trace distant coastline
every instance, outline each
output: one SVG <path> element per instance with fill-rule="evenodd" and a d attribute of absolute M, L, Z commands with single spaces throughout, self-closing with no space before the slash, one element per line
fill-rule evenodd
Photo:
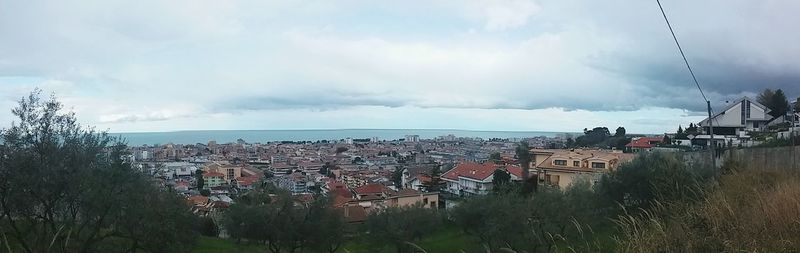
<path fill-rule="evenodd" d="M 206 143 L 213 140 L 219 143 L 235 142 L 240 138 L 250 143 L 262 143 L 274 141 L 301 141 L 338 140 L 348 138 L 369 138 L 376 137 L 380 140 L 392 140 L 401 139 L 408 135 L 417 135 L 422 139 L 430 139 L 451 134 L 457 137 L 476 137 L 485 139 L 494 138 L 525 138 L 542 136 L 549 137 L 555 137 L 560 134 L 582 134 L 574 132 L 524 131 L 491 131 L 448 129 L 304 129 L 302 130 L 195 130 L 160 132 L 132 132 L 108 133 L 112 136 L 124 138 L 128 144 L 134 146 L 172 143 L 177 144 L 185 144 Z"/>

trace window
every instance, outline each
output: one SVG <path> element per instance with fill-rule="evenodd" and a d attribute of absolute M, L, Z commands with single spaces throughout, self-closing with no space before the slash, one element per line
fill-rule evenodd
<path fill-rule="evenodd" d="M 759 124 L 756 120 L 756 122 L 753 122 L 753 128 L 759 128 Z"/>
<path fill-rule="evenodd" d="M 429 200 L 428 202 L 428 198 L 423 198 L 423 202 L 424 204 L 428 204 Z"/>
<path fill-rule="evenodd" d="M 580 161 L 573 161 L 573 166 L 576 167 L 580 167 Z"/>
<path fill-rule="evenodd" d="M 592 168 L 599 169 L 604 169 L 606 166 L 606 164 L 601 162 L 593 162 L 591 163 L 592 167 Z"/>
<path fill-rule="evenodd" d="M 741 112 L 740 119 L 740 123 L 741 125 L 745 125 L 746 121 L 746 113 L 745 104 L 743 101 L 743 103 L 740 107 L 740 114 Z"/>
<path fill-rule="evenodd" d="M 567 165 L 567 161 L 565 160 L 555 160 L 554 163 L 554 165 L 566 166 Z"/>
<path fill-rule="evenodd" d="M 751 102 L 748 100 L 746 103 L 746 117 L 749 118 L 751 117 Z"/>
<path fill-rule="evenodd" d="M 558 186 L 560 180 L 560 176 L 558 175 L 548 175 L 546 180 L 547 184 L 551 185 Z"/>

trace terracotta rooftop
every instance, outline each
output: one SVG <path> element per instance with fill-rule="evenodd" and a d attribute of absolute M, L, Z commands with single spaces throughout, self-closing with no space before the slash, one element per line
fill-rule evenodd
<path fill-rule="evenodd" d="M 389 190 L 386 186 L 379 184 L 368 184 L 359 187 L 353 190 L 358 194 L 374 194 L 386 192 L 388 190 Z"/>
<path fill-rule="evenodd" d="M 662 137 L 644 137 L 636 139 L 635 139 L 630 142 L 630 143 L 626 144 L 626 147 L 639 148 L 651 148 L 656 145 L 650 143 L 659 143 L 663 141 L 665 139 Z"/>
<path fill-rule="evenodd" d="M 448 171 L 442 175 L 442 178 L 453 180 L 458 180 L 458 177 L 465 177 L 477 180 L 483 180 L 492 175 L 497 168 L 494 164 L 488 163 L 484 164 L 474 163 L 461 163 L 449 171 Z"/>

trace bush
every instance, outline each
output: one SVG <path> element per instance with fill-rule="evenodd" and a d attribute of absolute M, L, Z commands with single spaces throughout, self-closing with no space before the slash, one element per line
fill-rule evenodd
<path fill-rule="evenodd" d="M 707 195 L 694 205 L 687 206 L 680 203 L 665 203 L 651 212 L 645 212 L 642 216 L 630 215 L 622 216 L 618 221 L 622 233 L 618 242 L 619 252 L 800 252 L 800 204 L 800 177 L 786 173 L 759 171 L 750 168 L 722 176 L 719 186 L 710 188 Z"/>
<path fill-rule="evenodd" d="M 202 236 L 217 237 L 219 234 L 219 228 L 215 221 L 210 217 L 200 217 L 197 222 L 197 230 Z"/>
<path fill-rule="evenodd" d="M 621 165 L 616 171 L 603 176 L 597 188 L 601 196 L 611 203 L 619 203 L 626 209 L 630 210 L 647 209 L 653 206 L 657 201 L 696 200 L 702 196 L 700 190 L 712 177 L 712 172 L 709 168 L 691 167 L 680 157 L 674 153 L 655 152 L 651 153 L 642 153 L 632 161 Z"/>

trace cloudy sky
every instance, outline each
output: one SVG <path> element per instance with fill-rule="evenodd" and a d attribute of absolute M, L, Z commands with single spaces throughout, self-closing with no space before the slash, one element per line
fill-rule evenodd
<path fill-rule="evenodd" d="M 0 126 L 7 126 L 13 119 L 10 111 L 17 99 L 37 87 L 56 94 L 84 123 L 117 132 L 234 129 L 433 128 L 482 130 L 577 131 L 590 126 L 624 126 L 633 133 L 661 133 L 702 119 L 704 102 L 690 79 L 654 0 L 540 0 L 310 1 L 118 0 L 72 1 L 0 0 Z M 765 88 L 782 88 L 792 98 L 800 94 L 800 14 L 800 1 L 776 0 L 663 0 L 664 7 L 707 95 L 717 107 L 740 96 L 751 96 Z"/>

